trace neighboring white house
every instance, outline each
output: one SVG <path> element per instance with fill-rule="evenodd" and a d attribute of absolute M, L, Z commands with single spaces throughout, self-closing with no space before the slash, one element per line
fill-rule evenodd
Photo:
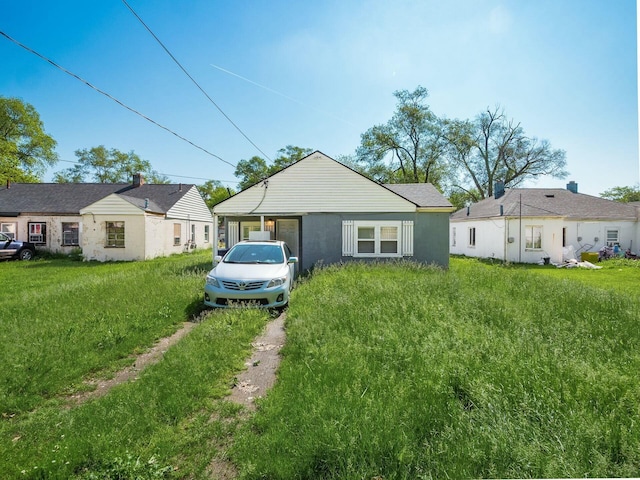
<path fill-rule="evenodd" d="M 80 248 L 85 260 L 141 260 L 178 253 L 197 248 L 211 248 L 215 240 L 212 215 L 195 185 L 177 184 L 146 184 L 141 176 L 135 175 L 132 184 L 42 184 L 9 184 L 0 190 L 0 230 L 8 233 L 15 238 L 35 243 L 37 248 L 57 253 L 69 253 Z"/>
<path fill-rule="evenodd" d="M 560 263 L 569 255 L 579 259 L 582 252 L 596 252 L 605 245 L 618 245 L 622 250 L 637 249 L 640 237 L 639 208 L 634 205 L 626 204 L 578 193 L 576 182 L 570 182 L 566 189 L 525 188 L 505 189 L 502 184 L 497 184 L 494 197 L 488 198 L 455 212 L 450 219 L 450 253 L 481 258 L 494 258 L 511 262 L 536 263 L 546 258 L 555 263 Z"/>

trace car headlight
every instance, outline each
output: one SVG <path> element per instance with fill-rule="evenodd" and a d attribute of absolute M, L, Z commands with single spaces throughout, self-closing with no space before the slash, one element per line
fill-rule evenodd
<path fill-rule="evenodd" d="M 285 277 L 278 277 L 280 278 L 275 278 L 270 281 L 267 286 L 267 288 L 283 285 L 286 282 L 287 278 Z"/>
<path fill-rule="evenodd" d="M 215 277 L 208 275 L 207 275 L 206 279 L 206 283 L 209 285 L 219 288 L 220 286 L 219 282 L 218 281 Z"/>

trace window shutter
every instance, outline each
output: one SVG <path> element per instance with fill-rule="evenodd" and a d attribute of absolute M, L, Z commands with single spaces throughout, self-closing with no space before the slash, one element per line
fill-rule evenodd
<path fill-rule="evenodd" d="M 354 252 L 354 247 L 355 243 L 354 236 L 354 226 L 353 221 L 346 220 L 342 222 L 342 256 L 353 256 Z"/>
<path fill-rule="evenodd" d="M 413 249 L 414 241 L 413 237 L 414 221 L 402 221 L 402 256 L 413 256 Z"/>
<path fill-rule="evenodd" d="M 227 226 L 229 231 L 226 232 L 227 242 L 227 248 L 230 248 L 238 242 L 239 232 L 239 222 L 235 221 L 229 221 Z"/>

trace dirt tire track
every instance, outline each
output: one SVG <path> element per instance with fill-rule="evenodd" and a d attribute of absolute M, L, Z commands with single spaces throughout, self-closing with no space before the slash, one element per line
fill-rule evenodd
<path fill-rule="evenodd" d="M 93 390 L 72 395 L 68 397 L 70 407 L 79 405 L 93 399 L 99 398 L 107 394 L 114 387 L 120 384 L 137 379 L 139 373 L 147 367 L 160 361 L 167 350 L 179 341 L 191 331 L 197 324 L 193 322 L 184 322 L 179 330 L 170 336 L 161 339 L 145 353 L 136 356 L 134 364 L 119 371 L 111 378 L 107 379 L 84 381 L 85 385 L 97 387 Z"/>

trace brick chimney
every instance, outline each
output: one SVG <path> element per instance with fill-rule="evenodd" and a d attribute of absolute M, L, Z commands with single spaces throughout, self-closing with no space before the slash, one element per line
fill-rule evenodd
<path fill-rule="evenodd" d="M 133 174 L 133 186 L 135 187 L 139 187 L 143 185 L 145 183 L 143 175 L 140 173 L 135 173 L 137 174 Z"/>
<path fill-rule="evenodd" d="M 567 190 L 568 190 L 573 193 L 578 193 L 578 185 L 575 181 L 571 180 L 566 186 Z"/>
<path fill-rule="evenodd" d="M 494 185 L 494 195 L 495 199 L 498 199 L 505 195 L 505 188 L 504 181 L 496 181 Z"/>

